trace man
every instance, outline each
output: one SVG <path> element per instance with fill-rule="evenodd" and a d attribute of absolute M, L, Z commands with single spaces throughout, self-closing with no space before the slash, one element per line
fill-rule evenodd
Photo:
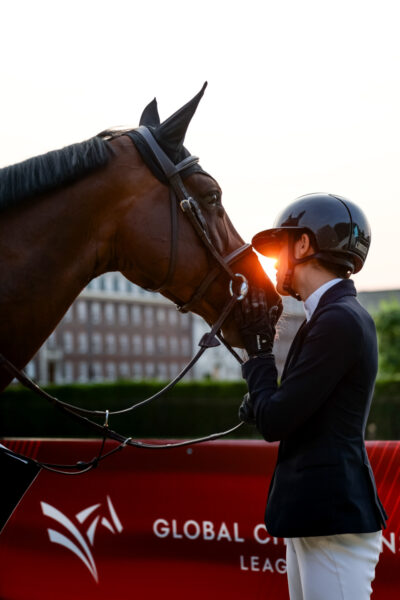
<path fill-rule="evenodd" d="M 370 228 L 364 213 L 349 200 L 329 194 L 309 194 L 298 199 L 283 210 L 272 229 L 260 232 L 253 239 L 253 247 L 264 255 L 277 258 L 277 291 L 283 295 L 291 295 L 304 302 L 306 317 L 290 348 L 279 387 L 272 348 L 275 334 L 275 311 L 267 307 L 263 290 L 252 289 L 237 311 L 236 316 L 249 357 L 242 369 L 249 388 L 239 412 L 245 422 L 254 423 L 267 441 L 280 440 L 278 459 L 269 490 L 265 520 L 270 535 L 286 538 L 288 583 L 291 600 L 366 600 L 370 598 L 372 581 L 381 549 L 381 529 L 387 517 L 377 494 L 374 478 L 365 449 L 364 436 L 377 370 L 377 342 L 373 320 L 357 301 L 355 287 L 349 276 L 363 268 L 370 244 Z"/>

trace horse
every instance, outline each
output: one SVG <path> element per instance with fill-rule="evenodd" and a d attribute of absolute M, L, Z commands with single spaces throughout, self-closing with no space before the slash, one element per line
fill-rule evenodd
<path fill-rule="evenodd" d="M 143 111 L 138 129 L 107 130 L 88 140 L 0 169 L 0 271 L 1 275 L 0 302 L 0 353 L 20 370 L 25 366 L 55 328 L 74 300 L 91 280 L 108 271 L 119 271 L 131 282 L 146 289 L 157 290 L 182 308 L 198 314 L 210 324 L 215 324 L 229 297 L 228 283 L 234 284 L 229 265 L 252 285 L 262 287 L 266 292 L 268 304 L 281 307 L 281 299 L 263 270 L 254 252 L 246 246 L 227 215 L 221 201 L 222 191 L 216 180 L 203 169 L 183 145 L 188 126 L 205 89 L 206 83 L 198 94 L 161 124 L 155 98 Z M 160 158 L 154 157 L 150 147 L 154 141 L 171 168 L 181 165 L 171 180 L 186 196 L 178 198 L 170 194 L 171 182 L 160 167 Z M 222 325 L 222 335 L 232 345 L 242 347 L 240 335 L 231 312 Z M 13 379 L 10 372 L 0 367 L 0 391 Z M 208 237 L 208 246 L 201 237 Z"/>

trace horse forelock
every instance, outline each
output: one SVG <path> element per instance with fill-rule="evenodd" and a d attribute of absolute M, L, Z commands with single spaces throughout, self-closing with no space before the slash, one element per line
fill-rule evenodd
<path fill-rule="evenodd" d="M 46 153 L 26 160 L 17 164 L 0 169 L 0 210 L 15 205 L 20 201 L 60 187 L 77 180 L 87 173 L 103 166 L 107 163 L 111 155 L 110 146 L 100 135 L 83 142 L 70 145 L 64 148 Z"/>

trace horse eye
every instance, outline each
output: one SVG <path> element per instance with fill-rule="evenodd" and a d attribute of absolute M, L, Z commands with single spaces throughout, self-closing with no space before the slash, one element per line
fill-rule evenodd
<path fill-rule="evenodd" d="M 216 191 L 215 191 L 208 194 L 208 203 L 214 205 L 220 203 L 220 193 Z"/>

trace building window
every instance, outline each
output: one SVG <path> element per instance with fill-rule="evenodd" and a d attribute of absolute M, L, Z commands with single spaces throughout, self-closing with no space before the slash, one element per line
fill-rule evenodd
<path fill-rule="evenodd" d="M 119 340 L 120 350 L 122 354 L 128 354 L 129 352 L 129 339 L 127 335 L 126 334 L 122 334 L 119 336 Z"/>
<path fill-rule="evenodd" d="M 175 336 L 171 336 L 169 342 L 170 346 L 170 350 L 172 354 L 177 355 L 179 351 L 179 349 L 178 338 Z"/>
<path fill-rule="evenodd" d="M 119 279 L 118 275 L 114 275 L 112 279 L 112 285 L 113 291 L 118 292 L 119 290 Z"/>
<path fill-rule="evenodd" d="M 133 324 L 138 325 L 141 323 L 142 319 L 142 312 L 141 307 L 137 305 L 133 305 L 131 308 L 131 320 Z"/>
<path fill-rule="evenodd" d="M 133 352 L 136 356 L 141 354 L 143 350 L 142 339 L 140 335 L 136 334 L 132 336 L 132 342 Z"/>
<path fill-rule="evenodd" d="M 170 376 L 171 378 L 175 378 L 179 373 L 180 372 L 178 363 L 174 362 L 173 362 L 169 364 Z"/>
<path fill-rule="evenodd" d="M 168 371 L 167 366 L 166 364 L 161 362 L 157 366 L 157 372 L 158 378 L 163 380 L 167 380 L 168 376 Z"/>
<path fill-rule="evenodd" d="M 116 377 L 116 366 L 114 362 L 107 362 L 106 365 L 106 379 L 110 381 L 115 381 Z"/>
<path fill-rule="evenodd" d="M 115 321 L 115 308 L 113 304 L 111 303 L 106 303 L 105 306 L 105 317 L 106 321 L 110 324 L 113 324 Z"/>
<path fill-rule="evenodd" d="M 164 308 L 158 308 L 157 311 L 157 323 L 160 324 L 164 324 L 166 320 L 166 312 Z"/>
<path fill-rule="evenodd" d="M 160 335 L 157 339 L 157 349 L 159 354 L 161 355 L 165 355 L 167 352 L 167 341 L 166 336 L 162 335 Z"/>
<path fill-rule="evenodd" d="M 77 304 L 77 312 L 78 320 L 81 322 L 85 322 L 87 319 L 87 305 L 85 301 L 78 301 Z"/>
<path fill-rule="evenodd" d="M 73 352 L 74 348 L 74 342 L 73 335 L 71 332 L 67 331 L 63 333 L 63 345 L 65 353 L 69 354 Z"/>
<path fill-rule="evenodd" d="M 147 362 L 145 365 L 145 372 L 148 377 L 153 377 L 155 374 L 155 366 L 153 362 Z"/>
<path fill-rule="evenodd" d="M 94 380 L 99 382 L 103 380 L 103 371 L 101 362 L 96 361 L 92 363 L 93 374 L 93 378 Z"/>
<path fill-rule="evenodd" d="M 119 322 L 122 326 L 128 323 L 128 308 L 126 304 L 120 304 L 118 307 L 118 314 Z"/>
<path fill-rule="evenodd" d="M 65 361 L 64 364 L 64 381 L 68 383 L 74 381 L 74 372 L 73 363 L 69 361 Z"/>
<path fill-rule="evenodd" d="M 88 381 L 88 371 L 89 371 L 88 367 L 88 363 L 83 361 L 79 361 L 79 367 L 78 378 L 79 382 L 84 383 Z"/>
<path fill-rule="evenodd" d="M 142 378 L 143 374 L 143 371 L 142 364 L 138 362 L 134 362 L 136 363 L 133 363 L 132 368 L 133 374 L 136 379 Z"/>
<path fill-rule="evenodd" d="M 184 329 L 188 329 L 190 324 L 190 315 L 187 313 L 181 313 L 180 318 L 181 323 L 181 327 Z"/>
<path fill-rule="evenodd" d="M 26 374 L 27 374 L 29 378 L 34 379 L 36 376 L 36 366 L 34 361 L 30 361 L 26 366 L 25 368 Z"/>
<path fill-rule="evenodd" d="M 91 313 L 91 321 L 96 324 L 100 323 L 101 319 L 101 304 L 98 302 L 92 302 L 90 307 Z"/>
<path fill-rule="evenodd" d="M 171 308 L 168 312 L 168 318 L 170 325 L 176 325 L 178 322 L 178 313 L 176 309 Z"/>
<path fill-rule="evenodd" d="M 145 340 L 145 350 L 146 354 L 150 355 L 154 354 L 154 337 L 150 335 L 146 335 Z"/>
<path fill-rule="evenodd" d="M 55 349 L 57 344 L 56 343 L 56 331 L 53 331 L 47 340 L 47 347 L 50 349 Z"/>
<path fill-rule="evenodd" d="M 154 322 L 153 315 L 154 315 L 152 307 L 146 306 L 144 312 L 144 316 L 145 326 L 148 327 L 152 327 Z"/>
<path fill-rule="evenodd" d="M 129 378 L 130 376 L 130 371 L 129 364 L 126 362 L 121 362 L 119 365 L 119 372 L 121 377 L 124 378 Z"/>
<path fill-rule="evenodd" d="M 69 323 L 73 321 L 73 306 L 70 306 L 70 307 L 66 313 L 65 312 L 64 318 L 64 322 Z"/>
<path fill-rule="evenodd" d="M 113 334 L 108 334 L 106 335 L 105 344 L 105 349 L 107 354 L 114 354 L 116 349 L 116 344 L 115 335 Z"/>
<path fill-rule="evenodd" d="M 108 291 L 113 291 L 113 276 L 110 274 L 106 274 L 102 277 L 104 277 L 105 285 L 105 290 Z"/>
<path fill-rule="evenodd" d="M 102 346 L 102 335 L 98 333 L 94 333 L 92 336 L 92 350 L 94 354 L 101 354 L 103 349 Z"/>
<path fill-rule="evenodd" d="M 83 332 L 78 334 L 78 352 L 82 354 L 83 354 L 87 353 L 88 349 L 88 337 L 86 333 Z"/>
<path fill-rule="evenodd" d="M 88 289 L 94 290 L 98 290 L 100 287 L 100 283 L 99 278 L 96 278 L 92 280 L 91 281 L 88 285 Z"/>
<path fill-rule="evenodd" d="M 190 353 L 190 345 L 189 338 L 187 337 L 182 337 L 181 341 L 181 345 L 182 355 L 184 356 L 188 356 Z"/>

